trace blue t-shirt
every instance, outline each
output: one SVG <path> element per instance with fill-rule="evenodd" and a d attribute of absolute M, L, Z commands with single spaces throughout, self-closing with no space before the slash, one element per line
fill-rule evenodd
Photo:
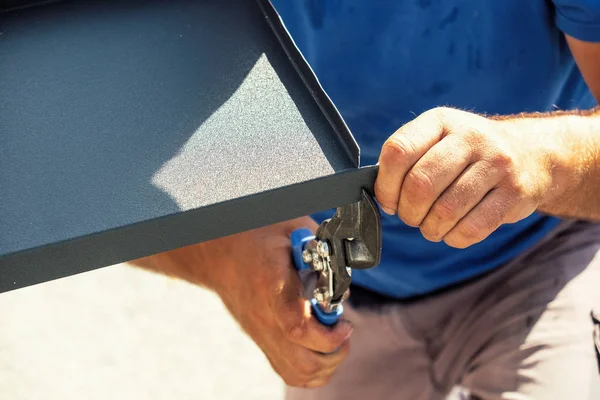
<path fill-rule="evenodd" d="M 593 107 L 596 103 L 578 71 L 561 31 L 584 41 L 600 41 L 600 0 L 393 0 L 275 0 L 274 3 L 291 34 L 351 129 L 361 148 L 361 164 L 366 165 L 376 164 L 383 143 L 396 129 L 423 111 L 442 105 L 449 105 L 480 113 L 499 114 Z M 403 298 L 429 293 L 479 275 L 506 263 L 539 240 L 560 221 L 555 218 L 535 214 L 518 223 L 502 226 L 486 240 L 463 250 L 425 240 L 417 229 L 406 226 L 396 217 L 383 216 L 383 247 L 382 262 L 377 268 L 353 272 L 353 283 L 387 295 Z M 315 216 L 319 221 L 331 213 L 322 213 Z"/>

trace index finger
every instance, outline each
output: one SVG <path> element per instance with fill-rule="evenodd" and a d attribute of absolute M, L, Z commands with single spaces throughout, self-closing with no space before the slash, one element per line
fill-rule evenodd
<path fill-rule="evenodd" d="M 422 114 L 396 131 L 383 145 L 379 160 L 379 170 L 375 185 L 375 193 L 377 200 L 385 212 L 394 215 L 397 211 L 402 183 L 407 173 L 413 166 L 433 145 L 441 140 L 446 132 L 444 127 L 443 118 L 444 111 L 440 109 L 433 109 Z"/>

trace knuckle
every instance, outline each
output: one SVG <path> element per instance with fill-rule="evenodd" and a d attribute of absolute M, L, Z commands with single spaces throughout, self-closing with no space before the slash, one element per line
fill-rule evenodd
<path fill-rule="evenodd" d="M 397 201 L 398 200 L 394 201 L 393 196 L 390 192 L 389 188 L 386 188 L 382 182 L 382 180 L 378 177 L 375 183 L 374 187 L 375 193 L 375 197 L 382 207 L 388 208 L 390 210 L 397 210 Z"/>
<path fill-rule="evenodd" d="M 471 150 L 475 152 L 481 152 L 485 149 L 488 148 L 489 144 L 487 139 L 485 133 L 480 130 L 475 128 L 472 128 L 465 131 L 463 135 L 463 139 Z"/>
<path fill-rule="evenodd" d="M 419 206 L 425 203 L 432 203 L 435 196 L 435 190 L 432 180 L 425 174 L 418 171 L 411 170 L 407 175 L 401 189 L 400 200 L 400 206 L 398 212 L 399 217 L 407 224 L 414 227 L 421 225 L 426 215 L 426 210 Z"/>
<path fill-rule="evenodd" d="M 511 170 L 513 166 L 513 160 L 511 156 L 506 153 L 502 151 L 495 151 L 491 157 L 489 161 L 491 167 L 500 171 L 506 172 Z"/>
<path fill-rule="evenodd" d="M 456 205 L 450 202 L 449 200 L 442 198 L 434 204 L 431 210 L 432 216 L 438 221 L 452 221 L 458 219 L 458 214 Z"/>
<path fill-rule="evenodd" d="M 394 135 L 387 140 L 382 147 L 381 158 L 381 164 L 388 165 L 392 167 L 402 167 L 409 164 L 410 160 L 414 158 L 416 154 L 416 150 L 414 145 L 406 136 L 398 135 Z"/>
<path fill-rule="evenodd" d="M 443 106 L 438 106 L 424 112 L 423 115 L 425 115 L 435 117 L 442 119 L 447 116 L 451 111 L 452 113 L 452 108 Z"/>
<path fill-rule="evenodd" d="M 307 336 L 308 332 L 308 328 L 306 323 L 301 316 L 296 315 L 286 321 L 287 325 L 285 332 L 285 338 L 289 341 L 295 342 L 299 341 L 303 339 Z"/>
<path fill-rule="evenodd" d="M 405 186 L 404 190 L 406 195 L 409 202 L 419 199 L 427 199 L 432 197 L 435 193 L 435 189 L 432 181 L 430 177 L 426 174 L 422 172 L 413 169 L 407 174 L 406 179 L 404 184 Z"/>
<path fill-rule="evenodd" d="M 305 360 L 305 361 L 298 363 L 297 367 L 298 373 L 310 379 L 312 377 L 317 373 L 319 372 L 320 368 L 317 362 L 313 360 Z"/>
<path fill-rule="evenodd" d="M 428 110 L 422 113 L 419 118 L 425 118 L 432 122 L 435 122 L 438 126 L 440 130 L 444 130 L 447 123 L 450 121 L 451 113 L 455 111 L 455 110 L 449 107 L 443 107 L 439 106 Z"/>
<path fill-rule="evenodd" d="M 459 224 L 458 228 L 458 232 L 465 242 L 472 243 L 478 241 L 481 235 L 482 228 L 481 224 L 471 219 L 468 219 Z"/>
<path fill-rule="evenodd" d="M 494 208 L 496 213 L 500 213 L 502 211 L 507 212 L 514 206 L 526 202 L 529 197 L 529 193 L 526 189 L 526 185 L 518 178 L 514 177 L 510 177 L 505 180 L 503 184 L 496 189 L 497 193 L 497 200 Z"/>

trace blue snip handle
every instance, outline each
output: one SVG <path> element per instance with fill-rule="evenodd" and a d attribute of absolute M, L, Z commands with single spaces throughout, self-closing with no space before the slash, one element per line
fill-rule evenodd
<path fill-rule="evenodd" d="M 307 243 L 315 238 L 311 230 L 307 228 L 301 228 L 292 232 L 291 236 L 292 254 L 295 267 L 299 271 L 310 269 L 310 266 L 303 261 L 302 253 Z M 338 306 L 335 311 L 328 312 L 323 309 L 316 299 L 312 298 L 311 300 L 312 310 L 314 315 L 323 325 L 332 326 L 337 322 L 343 313 L 343 309 L 342 304 Z"/>

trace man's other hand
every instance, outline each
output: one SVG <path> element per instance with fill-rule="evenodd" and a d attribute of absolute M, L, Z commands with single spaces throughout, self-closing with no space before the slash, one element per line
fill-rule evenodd
<path fill-rule="evenodd" d="M 537 208 L 552 185 L 552 159 L 555 144 L 542 135 L 526 129 L 532 120 L 525 125 L 519 117 L 508 119 L 492 119 L 467 112 L 449 108 L 437 108 L 426 112 L 402 127 L 387 140 L 383 146 L 379 161 L 380 167 L 375 189 L 377 199 L 386 213 L 397 214 L 409 226 L 418 227 L 425 238 L 432 241 L 443 241 L 452 247 L 464 248 L 483 240 L 504 223 L 514 223 L 532 214 Z"/>

